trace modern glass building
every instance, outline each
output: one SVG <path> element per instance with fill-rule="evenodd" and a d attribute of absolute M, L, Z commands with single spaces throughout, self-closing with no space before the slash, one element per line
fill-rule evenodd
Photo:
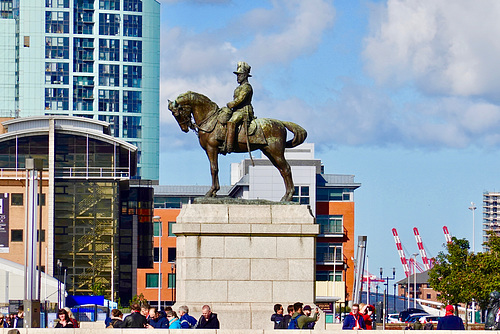
<path fill-rule="evenodd" d="M 26 158 L 40 159 L 42 163 L 41 212 L 42 228 L 39 233 L 42 244 L 41 269 L 62 281 L 66 279 L 68 293 L 72 295 L 88 295 L 97 290 L 103 291 L 106 297 L 113 299 L 120 298 L 125 305 L 136 294 L 137 268 L 153 268 L 153 189 L 151 181 L 130 180 L 136 174 L 137 148 L 131 144 L 110 135 L 109 123 L 79 117 L 57 116 L 39 116 L 26 118 L 18 118 L 4 121 L 0 130 L 0 196 L 2 200 L 2 209 L 8 214 L 0 221 L 0 257 L 20 264 L 24 263 L 26 207 L 28 207 L 26 165 Z"/>
<path fill-rule="evenodd" d="M 0 117 L 21 117 L 45 115 L 63 115 L 84 117 L 109 122 L 111 135 L 125 140 L 138 148 L 138 172 L 136 178 L 159 180 L 159 65 L 160 3 L 154 0 L 0 0 Z"/>

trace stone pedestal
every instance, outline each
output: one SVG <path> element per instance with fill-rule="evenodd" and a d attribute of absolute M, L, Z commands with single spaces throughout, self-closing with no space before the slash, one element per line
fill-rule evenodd
<path fill-rule="evenodd" d="M 279 303 L 286 309 L 287 305 L 298 301 L 313 305 L 315 290 L 315 237 L 319 232 L 319 226 L 314 223 L 314 219 L 307 205 L 288 205 L 277 203 L 264 205 L 220 204 L 190 204 L 183 207 L 172 230 L 177 237 L 177 282 L 175 311 L 181 305 L 187 305 L 190 309 L 190 314 L 199 318 L 203 304 L 211 305 L 213 312 L 218 314 L 222 329 L 272 329 L 274 324 L 270 321 L 274 304 Z"/>

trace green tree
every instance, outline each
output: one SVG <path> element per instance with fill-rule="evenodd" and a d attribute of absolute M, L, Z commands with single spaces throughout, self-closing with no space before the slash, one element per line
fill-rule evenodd
<path fill-rule="evenodd" d="M 148 302 L 148 301 L 142 293 L 138 295 L 135 295 L 131 298 L 133 299 L 129 301 L 130 306 L 131 305 L 135 303 L 139 304 L 141 306 L 150 304 Z"/>
<path fill-rule="evenodd" d="M 489 296 L 492 291 L 500 291 L 500 276 L 497 269 L 500 268 L 500 237 L 493 232 L 489 232 L 489 240 L 484 245 L 489 248 L 489 252 L 480 252 L 475 254 L 469 252 L 469 242 L 465 239 L 452 238 L 452 242 L 446 245 L 447 252 L 440 252 L 434 260 L 436 265 L 429 271 L 429 283 L 434 290 L 440 293 L 439 299 L 445 303 L 450 304 L 457 304 L 462 303 L 466 305 L 474 300 L 483 310 L 487 307 L 489 300 Z"/>
<path fill-rule="evenodd" d="M 469 254 L 469 242 L 465 239 L 458 239 L 453 237 L 451 242 L 446 245 L 447 253 L 441 251 L 434 260 L 435 264 L 429 272 L 429 283 L 435 291 L 440 292 L 439 299 L 445 303 L 450 304 L 468 303 L 472 300 L 474 287 L 475 282 L 472 281 L 470 276 L 471 254 Z"/>
<path fill-rule="evenodd" d="M 91 287 L 92 295 L 97 296 L 104 296 L 106 291 L 105 286 L 103 283 L 99 282 L 94 282 Z"/>

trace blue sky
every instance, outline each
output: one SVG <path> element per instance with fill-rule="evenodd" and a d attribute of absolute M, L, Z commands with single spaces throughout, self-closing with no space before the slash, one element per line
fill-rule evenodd
<path fill-rule="evenodd" d="M 356 209 L 356 235 L 367 235 L 370 271 L 377 274 L 380 266 L 388 273 L 396 266 L 398 279 L 404 276 L 390 229 L 396 226 L 408 256 L 418 250 L 413 234 L 413 227 L 418 227 L 429 256 L 434 256 L 443 249 L 444 237 L 442 228 L 445 224 L 455 237 L 472 239 L 472 214 L 468 207 L 475 201 L 475 248 L 480 251 L 483 191 L 500 191 L 499 173 L 500 119 L 499 79 L 500 27 L 497 22 L 500 12 L 500 1 L 486 0 L 480 2 L 432 0 L 351 1 L 304 0 L 214 0 L 163 1 L 161 7 L 161 133 L 160 184 L 210 184 L 208 162 L 193 133 L 182 133 L 166 107 L 167 101 L 188 90 L 204 93 L 220 106 L 230 101 L 237 81 L 233 73 L 239 60 L 244 60 L 252 66 L 253 104 L 257 116 L 294 121 L 308 129 L 308 142 L 316 144 L 316 157 L 323 161 L 327 173 L 353 174 L 362 185 L 355 193 Z M 220 157 L 220 176 L 222 184 L 229 184 L 229 164 L 247 157 L 243 154 Z"/>

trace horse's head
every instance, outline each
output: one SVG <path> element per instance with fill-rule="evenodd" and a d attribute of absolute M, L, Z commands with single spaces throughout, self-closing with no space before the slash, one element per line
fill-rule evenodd
<path fill-rule="evenodd" d="M 172 114 L 178 123 L 180 127 L 183 132 L 188 132 L 193 126 L 191 119 L 191 106 L 186 102 L 188 102 L 183 94 L 181 94 L 173 102 L 169 100 L 168 103 L 168 108 L 172 113 Z"/>

